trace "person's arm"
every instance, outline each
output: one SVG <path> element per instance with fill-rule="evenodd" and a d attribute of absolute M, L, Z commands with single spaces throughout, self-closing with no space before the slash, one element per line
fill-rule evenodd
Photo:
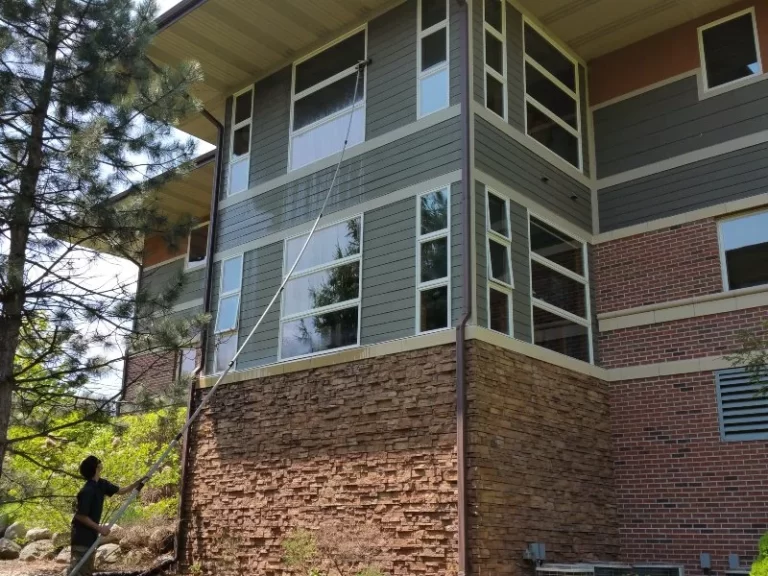
<path fill-rule="evenodd" d="M 80 514 L 76 514 L 74 517 L 77 521 L 96 531 L 103 536 L 108 536 L 110 532 L 109 527 L 100 525 L 93 521 L 92 519 L 85 515 Z"/>
<path fill-rule="evenodd" d="M 146 483 L 147 479 L 142 477 L 141 479 L 126 487 L 120 488 L 114 493 L 117 495 L 124 495 L 129 493 L 133 491 L 134 489 L 139 488 L 140 491 Z"/>

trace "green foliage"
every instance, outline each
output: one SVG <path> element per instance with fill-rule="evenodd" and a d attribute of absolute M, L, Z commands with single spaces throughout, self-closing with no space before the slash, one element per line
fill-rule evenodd
<path fill-rule="evenodd" d="M 284 551 L 284 561 L 286 565 L 292 568 L 303 568 L 307 566 L 317 559 L 318 554 L 317 545 L 314 536 L 310 531 L 302 529 L 298 529 L 291 532 L 282 544 Z"/>
<path fill-rule="evenodd" d="M 385 576 L 384 572 L 377 568 L 370 567 L 364 569 L 356 574 L 355 576 Z"/>
<path fill-rule="evenodd" d="M 373 528 L 369 526 L 347 528 L 336 523 L 323 528 L 317 535 L 307 529 L 294 529 L 283 542 L 284 555 L 283 560 L 286 565 L 295 572 L 312 576 L 347 576 L 353 574 L 357 576 L 387 576 L 384 572 L 371 564 L 372 558 L 380 549 L 382 542 L 381 535 Z M 361 565 L 366 566 L 361 570 L 353 571 L 352 567 L 357 567 Z"/>
<path fill-rule="evenodd" d="M 740 331 L 737 335 L 738 349 L 725 358 L 735 367 L 744 367 L 754 383 L 760 386 L 759 394 L 768 396 L 768 387 L 765 383 L 768 379 L 768 321 L 764 321 L 758 329 Z"/>
<path fill-rule="evenodd" d="M 758 554 L 757 558 L 752 564 L 750 572 L 750 576 L 768 576 L 768 532 L 760 538 L 758 545 Z"/>

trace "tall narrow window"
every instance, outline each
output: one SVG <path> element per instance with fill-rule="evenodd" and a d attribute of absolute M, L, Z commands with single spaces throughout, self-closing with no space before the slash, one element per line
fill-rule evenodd
<path fill-rule="evenodd" d="M 195 371 L 197 359 L 197 348 L 184 348 L 179 351 L 178 355 L 177 378 L 179 380 L 184 380 L 190 378 Z"/>
<path fill-rule="evenodd" d="M 724 220 L 719 223 L 720 231 L 720 240 L 721 260 L 725 290 L 732 290 L 768 284 L 768 212 L 759 212 L 735 218 Z"/>
<path fill-rule="evenodd" d="M 705 88 L 710 89 L 737 83 L 742 80 L 762 73 L 760 56 L 754 17 L 754 7 L 745 10 L 698 28 L 702 74 Z"/>
<path fill-rule="evenodd" d="M 233 102 L 232 131 L 230 150 L 230 161 L 228 189 L 228 195 L 233 195 L 247 190 L 249 185 L 249 173 L 253 92 L 252 88 L 235 95 Z"/>
<path fill-rule="evenodd" d="M 506 0 L 484 0 L 484 41 L 485 99 L 486 107 L 506 120 L 507 116 L 507 85 L 506 76 L 507 72 L 506 55 Z"/>
<path fill-rule="evenodd" d="M 187 269 L 192 269 L 204 266 L 207 260 L 207 246 L 208 240 L 209 224 L 205 223 L 194 228 L 190 233 L 188 241 L 188 248 L 186 260 L 186 265 Z"/>
<path fill-rule="evenodd" d="M 419 0 L 418 15 L 418 102 L 419 118 L 447 107 L 449 103 L 449 51 L 448 28 L 448 0 Z"/>
<path fill-rule="evenodd" d="M 358 64 L 366 59 L 367 47 L 366 28 L 343 39 L 315 54 L 294 64 L 292 95 L 292 113 L 290 169 L 296 169 L 338 152 L 342 149 L 351 117 L 352 122 L 347 145 L 351 146 L 364 141 L 365 122 L 366 67 L 362 68 L 358 77 Z"/>
<path fill-rule="evenodd" d="M 450 209 L 448 188 L 420 195 L 417 200 L 417 332 L 421 333 L 446 328 L 450 325 L 450 263 Z"/>
<path fill-rule="evenodd" d="M 488 302 L 488 309 L 489 327 L 494 330 L 508 335 L 512 335 L 512 316 L 511 318 L 513 280 L 511 262 L 511 230 L 509 217 L 510 213 L 508 201 L 488 190 L 487 197 L 487 217 L 486 221 L 487 237 Z"/>
<path fill-rule="evenodd" d="M 582 166 L 581 149 L 581 126 L 579 96 L 579 84 L 576 62 L 557 47 L 526 21 L 524 25 L 526 126 L 527 134 L 581 171 Z"/>
<path fill-rule="evenodd" d="M 591 328 L 589 310 L 589 286 L 587 278 L 586 249 L 584 244 L 535 217 L 530 216 L 530 254 L 534 343 L 547 348 L 586 362 L 591 362 Z"/>
<path fill-rule="evenodd" d="M 218 307 L 215 329 L 215 368 L 217 373 L 224 371 L 236 353 L 238 344 L 238 336 L 237 331 L 239 322 L 240 302 L 242 279 L 243 257 L 239 256 L 222 261 Z"/>
<path fill-rule="evenodd" d="M 285 359 L 309 355 L 330 350 L 359 345 L 361 254 L 361 238 L 362 216 L 317 230 L 311 239 L 291 278 L 286 284 L 282 297 L 280 339 L 280 358 Z M 288 273 L 296 260 L 306 239 L 306 235 L 287 240 L 285 244 L 284 274 Z"/>

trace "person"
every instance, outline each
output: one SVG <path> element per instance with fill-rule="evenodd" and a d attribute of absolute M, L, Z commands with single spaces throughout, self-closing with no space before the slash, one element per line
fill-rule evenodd
<path fill-rule="evenodd" d="M 71 560 L 68 574 L 73 570 L 97 539 L 99 535 L 108 537 L 110 530 L 108 526 L 100 524 L 104 501 L 105 497 L 130 493 L 136 488 L 141 489 L 147 480 L 143 478 L 127 487 L 121 488 L 106 480 L 101 478 L 102 464 L 96 456 L 89 456 L 81 462 L 79 470 L 86 482 L 77 495 L 76 507 L 71 526 Z M 78 576 L 91 576 L 93 573 L 95 554 L 92 554 L 78 572 Z"/>

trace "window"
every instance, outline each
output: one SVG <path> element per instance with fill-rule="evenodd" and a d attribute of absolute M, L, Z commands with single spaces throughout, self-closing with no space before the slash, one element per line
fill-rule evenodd
<path fill-rule="evenodd" d="M 485 103 L 487 108 L 506 120 L 507 116 L 506 50 L 506 25 L 505 8 L 506 0 L 484 0 L 484 39 Z"/>
<path fill-rule="evenodd" d="M 195 371 L 197 360 L 197 348 L 184 348 L 179 351 L 177 371 L 177 380 L 184 380 L 190 378 Z"/>
<path fill-rule="evenodd" d="M 447 188 L 420 195 L 417 199 L 417 333 L 427 332 L 447 328 L 450 323 L 449 315 L 450 289 L 449 275 L 450 249 L 449 235 L 450 223 L 449 193 Z"/>
<path fill-rule="evenodd" d="M 232 131 L 230 150 L 230 163 L 228 189 L 228 195 L 233 195 L 247 190 L 249 185 L 249 175 L 252 109 L 253 103 L 253 89 L 249 89 L 236 95 L 233 100 Z"/>
<path fill-rule="evenodd" d="M 563 233 L 536 217 L 530 215 L 530 254 L 534 343 L 554 351 L 588 362 L 592 361 L 589 298 L 589 285 L 587 279 L 586 248 L 583 243 Z"/>
<path fill-rule="evenodd" d="M 746 78 L 762 74 L 754 15 L 754 9 L 750 8 L 699 28 L 699 41 L 702 75 L 705 89 L 711 89 L 735 83 Z"/>
<path fill-rule="evenodd" d="M 240 298 L 242 279 L 243 257 L 239 256 L 222 261 L 218 307 L 215 329 L 215 369 L 217 373 L 223 372 L 234 357 L 237 350 L 238 338 L 237 331 L 239 320 Z"/>
<path fill-rule="evenodd" d="M 188 241 L 188 248 L 186 260 L 186 265 L 187 269 L 198 268 L 205 265 L 207 257 L 207 249 L 209 224 L 205 223 L 193 229 L 190 233 Z"/>
<path fill-rule="evenodd" d="M 351 115 L 352 119 L 348 145 L 352 146 L 364 140 L 365 114 L 366 68 L 361 69 L 358 82 L 358 64 L 366 59 L 367 45 L 366 29 L 362 29 L 318 53 L 294 64 L 292 95 L 292 122 L 290 168 L 294 170 L 340 151 L 343 147 Z"/>
<path fill-rule="evenodd" d="M 285 359 L 308 355 L 335 349 L 359 345 L 361 256 L 361 236 L 362 216 L 317 230 L 311 239 L 291 278 L 286 284 L 282 297 L 280 339 L 280 358 Z M 296 260 L 307 237 L 306 235 L 286 240 L 285 245 L 284 274 L 288 273 Z"/>
<path fill-rule="evenodd" d="M 554 45 L 527 21 L 524 22 L 526 133 L 535 140 L 580 170 L 582 166 L 581 141 L 581 126 L 579 96 L 579 86 L 576 62 Z"/>
<path fill-rule="evenodd" d="M 449 74 L 448 5 L 448 0 L 419 0 L 418 25 L 418 48 L 417 52 L 418 80 L 418 102 L 419 118 L 447 107 L 449 103 Z"/>
<path fill-rule="evenodd" d="M 486 221 L 487 235 L 488 302 L 488 311 L 489 325 L 491 329 L 508 335 L 512 335 L 512 320 L 511 316 L 513 280 L 511 262 L 511 238 L 510 213 L 508 201 L 489 190 L 487 194 L 487 217 Z"/>
<path fill-rule="evenodd" d="M 768 385 L 768 376 L 765 372 L 754 374 L 742 368 L 737 368 L 715 372 L 721 436 L 722 440 L 749 440 L 768 439 L 768 396 L 764 393 Z"/>
<path fill-rule="evenodd" d="M 768 284 L 768 212 L 761 212 L 721 221 L 719 225 L 721 260 L 725 290 L 732 290 Z"/>

